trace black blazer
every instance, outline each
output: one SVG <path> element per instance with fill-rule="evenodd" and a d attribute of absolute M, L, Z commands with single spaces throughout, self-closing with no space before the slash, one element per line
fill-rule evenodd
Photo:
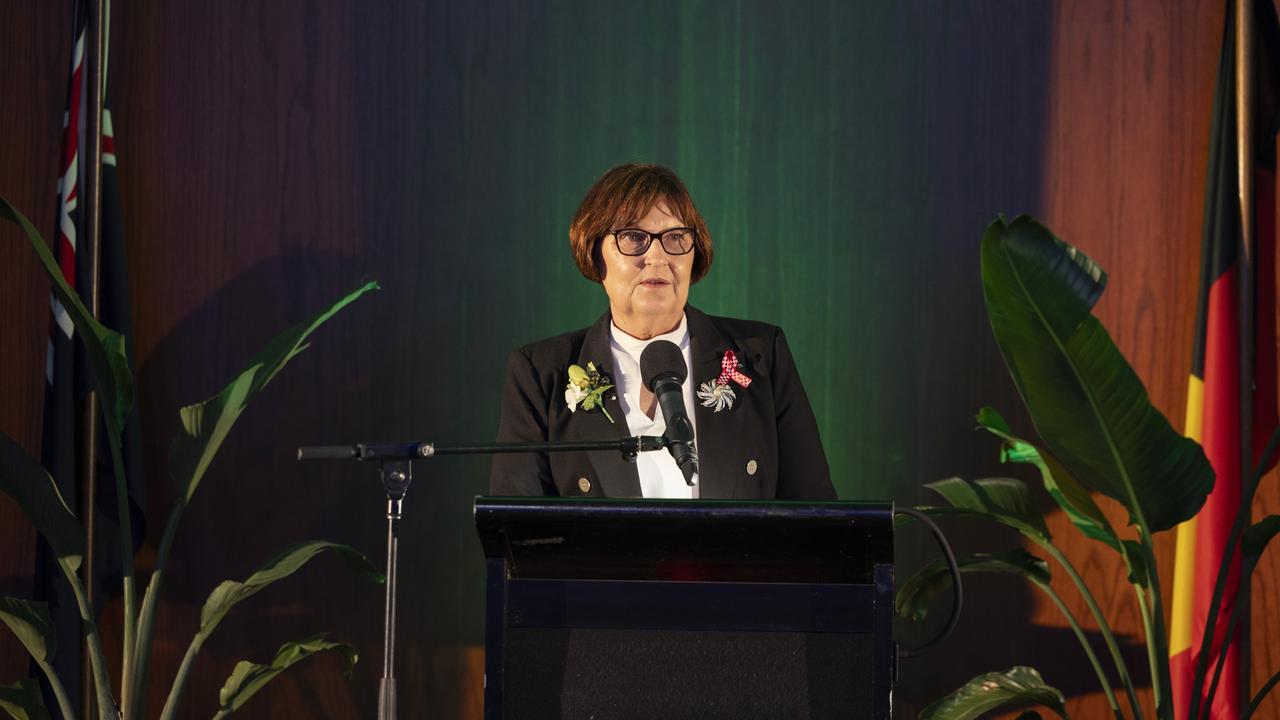
<path fill-rule="evenodd" d="M 733 385 L 737 396 L 733 406 L 718 413 L 698 403 L 695 412 L 701 498 L 770 499 L 774 498 L 829 499 L 836 498 L 814 416 L 781 329 L 765 323 L 709 316 L 688 305 L 686 309 L 691 346 L 691 371 L 688 381 L 698 385 L 718 377 L 724 352 L 732 349 L 752 382 L 746 389 Z M 611 423 L 599 409 L 570 411 L 564 399 L 569 365 L 591 363 L 614 380 L 610 343 L 610 316 L 607 312 L 591 327 L 526 345 L 511 352 L 504 389 L 498 441 L 609 440 L 631 435 L 615 392 L 605 393 L 605 406 L 616 422 Z M 489 491 L 494 495 L 520 495 L 640 497 L 641 491 L 636 465 L 613 451 L 530 453 L 494 456 Z"/>

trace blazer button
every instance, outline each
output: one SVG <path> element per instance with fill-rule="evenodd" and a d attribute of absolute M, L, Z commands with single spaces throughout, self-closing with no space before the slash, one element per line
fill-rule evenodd
<path fill-rule="evenodd" d="M 758 462 L 754 459 L 752 459 L 747 462 L 746 467 L 746 471 L 748 475 L 752 475 L 756 474 L 758 467 Z"/>
<path fill-rule="evenodd" d="M 580 477 L 578 480 L 578 487 L 581 492 L 585 494 L 589 493 L 591 489 L 591 482 L 585 477 Z"/>

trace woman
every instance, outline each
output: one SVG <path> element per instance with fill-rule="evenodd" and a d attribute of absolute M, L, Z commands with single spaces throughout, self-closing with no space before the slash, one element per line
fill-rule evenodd
<path fill-rule="evenodd" d="M 700 468 L 698 485 L 689 486 L 668 452 L 646 452 L 629 462 L 617 450 L 495 456 L 489 491 L 495 495 L 532 495 L 758 499 L 781 498 L 829 499 L 835 496 L 813 413 L 781 329 L 764 323 L 709 316 L 686 304 L 689 287 L 708 273 L 714 254 L 710 235 L 684 184 L 665 166 L 630 164 L 611 169 L 590 188 L 569 227 L 570 243 L 577 266 L 586 278 L 603 286 L 609 309 L 593 326 L 517 348 L 509 359 L 498 438 L 501 442 L 608 440 L 637 435 L 663 435 L 666 425 L 653 395 L 640 379 L 639 362 L 643 349 L 654 340 L 668 340 L 679 346 L 690 374 L 684 385 L 685 403 L 694 427 Z"/>

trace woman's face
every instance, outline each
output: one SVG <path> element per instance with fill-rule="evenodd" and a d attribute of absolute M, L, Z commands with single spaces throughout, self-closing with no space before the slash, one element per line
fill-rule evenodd
<path fill-rule="evenodd" d="M 616 323 L 625 331 L 635 333 L 625 322 L 634 327 L 652 330 L 656 325 L 655 335 L 665 332 L 677 326 L 687 300 L 695 250 L 681 255 L 669 255 L 657 240 L 653 240 L 644 255 L 628 256 L 619 252 L 615 238 L 610 234 L 601 239 L 602 281 Z M 686 224 L 671 214 L 664 203 L 659 202 L 645 216 L 626 226 L 656 233 Z"/>

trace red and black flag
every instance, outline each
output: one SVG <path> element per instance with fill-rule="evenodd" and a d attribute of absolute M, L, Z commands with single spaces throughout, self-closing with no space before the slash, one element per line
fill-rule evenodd
<path fill-rule="evenodd" d="M 1202 645 L 1216 577 L 1240 503 L 1243 483 L 1252 468 L 1242 468 L 1241 385 L 1242 381 L 1241 340 L 1252 337 L 1252 444 L 1255 461 L 1277 423 L 1275 339 L 1276 140 L 1280 117 L 1276 88 L 1280 78 L 1280 26 L 1271 0 L 1254 3 L 1257 62 L 1253 168 L 1257 246 L 1252 254 L 1253 278 L 1241 277 L 1242 228 L 1237 147 L 1235 2 L 1228 2 L 1215 96 L 1203 225 L 1201 275 L 1191 373 L 1188 390 L 1186 434 L 1201 443 L 1216 473 L 1215 487 L 1198 515 L 1178 527 L 1170 637 L 1170 659 L 1175 715 L 1180 720 L 1188 718 L 1194 695 L 1205 696 L 1214 664 L 1222 653 L 1230 612 L 1239 597 L 1240 556 L 1238 550 L 1229 562 L 1229 580 L 1217 619 L 1206 686 L 1194 689 L 1195 658 Z M 1237 642 L 1228 649 L 1210 717 L 1230 719 L 1241 716 L 1242 665 Z M 1248 326 L 1242 328 L 1240 283 L 1248 280 L 1253 290 Z"/>
<path fill-rule="evenodd" d="M 51 295 L 41 460 L 70 506 L 80 515 L 84 514 L 78 477 L 86 462 L 96 464 L 97 478 L 94 587 L 96 604 L 100 607 L 112 582 L 118 580 L 121 568 L 113 469 L 105 436 L 97 441 L 98 457 L 84 458 L 82 418 L 84 400 L 90 386 L 89 371 L 71 321 L 57 297 Z M 88 125 L 87 10 L 82 0 L 73 0 L 72 53 L 59 166 L 58 209 L 52 247 L 65 281 L 84 299 L 90 295 L 93 276 L 89 252 L 84 252 L 83 187 L 89 164 L 86 130 Z M 98 285 L 100 322 L 124 334 L 132 351 L 131 323 L 112 122 L 104 100 L 102 119 L 101 226 Z M 49 603 L 57 637 L 55 668 L 68 692 L 76 696 L 82 687 L 80 655 L 81 625 L 76 599 L 53 561 L 54 555 L 44 541 L 38 541 L 34 596 Z M 123 439 L 123 459 L 130 487 L 133 545 L 127 552 L 135 552 L 144 534 L 140 443 L 136 410 L 130 415 Z M 46 704 L 53 702 L 46 687 Z"/>

